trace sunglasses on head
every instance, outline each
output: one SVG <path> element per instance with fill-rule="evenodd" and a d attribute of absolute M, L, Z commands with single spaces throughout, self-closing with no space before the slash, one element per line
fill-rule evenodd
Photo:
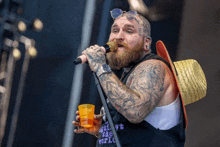
<path fill-rule="evenodd" d="M 129 15 L 128 14 L 127 19 L 131 20 L 135 18 L 136 17 L 132 17 L 138 14 L 137 13 L 136 11 L 132 11 L 132 10 L 127 12 L 125 11 L 120 10 L 122 9 L 116 8 L 114 9 L 111 11 L 110 10 L 111 16 L 114 20 L 118 18 L 124 14 L 122 13 L 128 13 Z"/>

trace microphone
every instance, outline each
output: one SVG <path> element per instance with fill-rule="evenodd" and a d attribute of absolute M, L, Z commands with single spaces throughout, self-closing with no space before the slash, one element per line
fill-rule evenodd
<path fill-rule="evenodd" d="M 116 40 L 106 43 L 103 47 L 105 48 L 103 49 L 105 53 L 112 51 L 114 51 L 118 48 L 117 41 Z M 86 55 L 82 55 L 78 57 L 74 60 L 74 64 L 76 65 L 78 64 L 82 64 L 86 62 L 87 62 L 87 58 Z"/>

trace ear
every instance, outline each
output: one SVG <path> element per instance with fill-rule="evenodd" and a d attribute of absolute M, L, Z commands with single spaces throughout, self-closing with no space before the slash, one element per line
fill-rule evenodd
<path fill-rule="evenodd" d="M 152 40 L 151 37 L 148 36 L 144 38 L 144 49 L 146 52 L 150 51 L 151 47 L 150 49 L 151 46 L 151 44 Z"/>

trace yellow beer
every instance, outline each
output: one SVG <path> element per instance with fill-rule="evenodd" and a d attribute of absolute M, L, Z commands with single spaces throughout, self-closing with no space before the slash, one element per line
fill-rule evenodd
<path fill-rule="evenodd" d="M 94 116 L 94 112 L 95 106 L 91 104 L 82 104 L 78 106 L 79 110 L 80 122 L 80 124 L 82 127 L 89 128 L 93 126 Z"/>

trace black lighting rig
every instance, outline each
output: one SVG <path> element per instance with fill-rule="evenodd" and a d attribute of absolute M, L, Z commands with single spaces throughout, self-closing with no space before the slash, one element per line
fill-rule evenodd
<path fill-rule="evenodd" d="M 23 89 L 25 82 L 26 75 L 28 68 L 30 59 L 37 55 L 37 51 L 35 47 L 35 40 L 27 37 L 22 34 L 29 29 L 37 31 L 41 31 L 43 27 L 43 23 L 39 19 L 29 20 L 24 18 L 23 10 L 24 12 L 23 4 L 23 0 L 0 0 L 0 147 L 5 133 L 5 129 L 8 112 L 9 103 L 10 99 L 12 82 L 13 78 L 14 68 L 15 70 L 16 61 L 20 59 L 22 55 L 20 50 L 23 46 L 25 51 L 21 72 L 21 75 L 19 81 L 16 97 L 14 109 L 11 122 L 7 144 L 7 147 L 11 147 L 13 143 L 16 128 L 20 105 L 22 97 Z"/>

